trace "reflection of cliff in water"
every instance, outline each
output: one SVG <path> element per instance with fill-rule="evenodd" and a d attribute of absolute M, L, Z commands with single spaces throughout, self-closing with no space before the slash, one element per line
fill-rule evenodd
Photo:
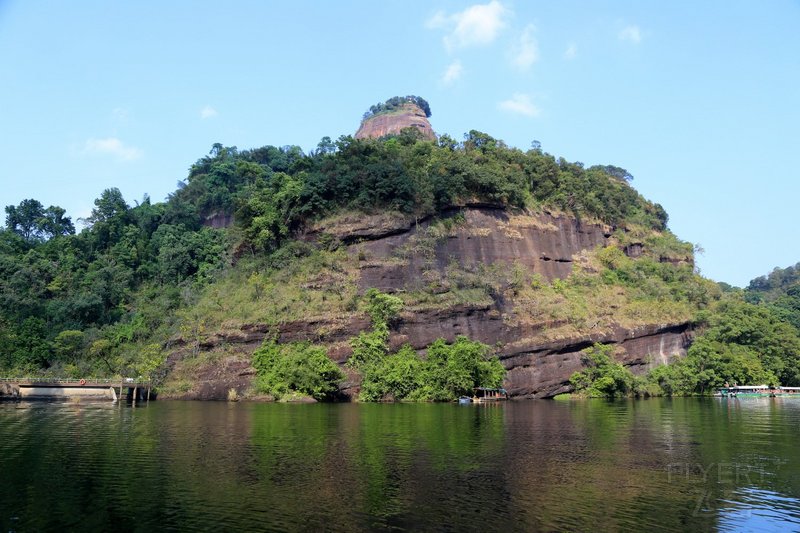
<path fill-rule="evenodd" d="M 320 404 L 312 405 L 155 402 L 143 408 L 97 404 L 0 404 L 0 436 L 5 444 L 0 459 L 0 528 L 24 530 L 82 529 L 208 529 L 221 527 L 245 530 L 543 530 L 702 530 L 749 527 L 744 510 L 772 514 L 771 523 L 794 529 L 800 488 L 800 460 L 795 429 L 800 421 L 800 404 L 725 402 L 714 399 L 659 399 L 642 401 L 507 402 L 493 405 L 419 404 Z"/>

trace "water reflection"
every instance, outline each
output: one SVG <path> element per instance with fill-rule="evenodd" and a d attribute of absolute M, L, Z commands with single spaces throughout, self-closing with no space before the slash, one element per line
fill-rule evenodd
<path fill-rule="evenodd" d="M 514 402 L 497 405 L 302 405 L 157 402 L 136 409 L 112 404 L 0 404 L 0 438 L 4 444 L 0 460 L 0 528 L 24 530 L 188 529 L 297 530 L 605 530 L 634 529 L 679 530 L 740 529 L 767 527 L 798 528 L 800 462 L 796 442 L 800 402 L 685 399 L 636 401 Z"/>

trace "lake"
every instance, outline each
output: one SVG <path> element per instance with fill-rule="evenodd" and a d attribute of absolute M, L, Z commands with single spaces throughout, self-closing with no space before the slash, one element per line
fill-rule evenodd
<path fill-rule="evenodd" d="M 0 403 L 0 530 L 21 532 L 49 530 L 124 531 L 140 530 L 333 531 L 395 530 L 435 531 L 800 530 L 800 399 L 745 399 L 693 398 L 626 401 L 517 401 L 494 405 L 420 404 L 290 404 L 155 402 L 135 408 L 107 403 Z"/>

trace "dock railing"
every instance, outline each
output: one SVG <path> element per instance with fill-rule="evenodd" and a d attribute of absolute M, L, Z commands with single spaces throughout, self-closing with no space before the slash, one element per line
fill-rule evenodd
<path fill-rule="evenodd" d="M 57 378 L 35 377 L 0 377 L 0 383 L 9 383 L 27 385 L 45 384 L 81 386 L 81 385 L 92 386 L 112 386 L 117 387 L 121 385 L 128 387 L 139 387 L 151 385 L 151 379 L 117 378 Z"/>

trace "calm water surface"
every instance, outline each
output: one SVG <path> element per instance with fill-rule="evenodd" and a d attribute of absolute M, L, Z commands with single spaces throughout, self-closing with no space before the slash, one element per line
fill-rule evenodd
<path fill-rule="evenodd" d="M 638 401 L 527 401 L 488 406 L 378 404 L 301 405 L 156 402 L 137 408 L 107 404 L 43 403 L 0 403 L 0 531 L 119 531 L 188 530 L 351 531 L 374 530 L 455 531 L 756 530 L 800 530 L 800 399 L 658 399 Z"/>

